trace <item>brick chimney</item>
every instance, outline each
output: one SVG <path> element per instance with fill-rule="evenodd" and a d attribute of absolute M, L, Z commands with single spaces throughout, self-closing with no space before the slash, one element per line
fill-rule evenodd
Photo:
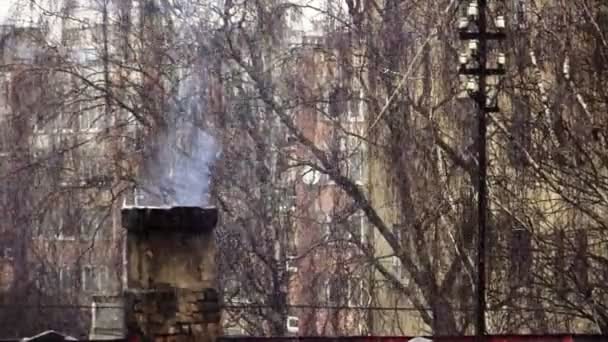
<path fill-rule="evenodd" d="M 127 289 L 125 295 L 125 322 L 128 336 L 156 342 L 207 341 L 213 342 L 220 333 L 220 315 L 215 258 L 216 253 L 213 232 L 218 220 L 218 212 L 216 208 L 185 207 L 125 207 L 121 213 L 123 227 L 127 229 Z"/>

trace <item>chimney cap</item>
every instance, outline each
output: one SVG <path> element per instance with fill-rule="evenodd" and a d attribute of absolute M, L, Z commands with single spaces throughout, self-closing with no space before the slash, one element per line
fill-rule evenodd
<path fill-rule="evenodd" d="M 214 207 L 179 206 L 167 207 L 128 206 L 121 209 L 122 226 L 130 232 L 141 233 L 156 231 L 179 233 L 189 233 L 198 234 L 211 231 L 216 226 L 218 219 L 218 210 Z"/>

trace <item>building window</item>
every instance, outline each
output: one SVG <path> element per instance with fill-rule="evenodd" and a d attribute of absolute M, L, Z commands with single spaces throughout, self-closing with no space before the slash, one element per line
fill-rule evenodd
<path fill-rule="evenodd" d="M 61 287 L 61 289 L 66 290 L 74 287 L 75 285 L 74 269 L 72 267 L 68 266 L 63 266 L 59 271 L 59 283 Z"/>
<path fill-rule="evenodd" d="M 74 28 L 76 29 L 67 29 L 62 32 L 62 35 L 64 42 L 71 44 L 72 44 L 76 43 L 80 41 L 83 30 L 79 28 Z"/>
<path fill-rule="evenodd" d="M 288 213 L 280 215 L 281 221 L 281 228 L 286 232 L 287 245 L 288 253 L 291 254 L 296 255 L 298 250 L 298 233 L 295 225 L 293 222 L 291 215 Z"/>
<path fill-rule="evenodd" d="M 50 291 L 53 287 L 54 273 L 49 270 L 45 267 L 41 265 L 38 265 L 33 273 L 33 281 L 35 285 L 37 290 L 44 293 Z"/>
<path fill-rule="evenodd" d="M 5 73 L 1 73 L 3 74 L 0 74 L 0 108 L 9 108 L 10 98 L 10 84 L 11 86 L 9 74 Z"/>
<path fill-rule="evenodd" d="M 279 201 L 279 205 L 278 207 L 281 213 L 285 215 L 293 213 L 296 207 L 297 199 L 296 184 L 293 182 L 287 184 L 283 187 L 279 189 L 281 195 Z"/>
<path fill-rule="evenodd" d="M 403 275 L 403 269 L 401 261 L 398 256 L 393 256 L 392 259 L 392 269 L 393 273 L 396 278 L 401 279 Z"/>
<path fill-rule="evenodd" d="M 111 181 L 110 177 L 106 172 L 104 168 L 104 161 L 100 157 L 90 154 L 88 155 L 82 155 L 80 159 L 79 175 L 78 175 L 82 185 L 95 186 L 104 186 L 108 185 Z"/>
<path fill-rule="evenodd" d="M 574 279 L 576 291 L 580 293 L 588 293 L 590 289 L 589 279 L 588 246 L 588 236 L 586 230 L 578 230 L 574 239 L 574 258 L 572 266 L 572 272 Z"/>
<path fill-rule="evenodd" d="M 304 166 L 301 171 L 301 179 L 303 183 L 309 186 L 313 186 L 317 184 L 321 181 L 322 174 L 316 169 L 310 166 Z"/>
<path fill-rule="evenodd" d="M 225 328 L 226 336 L 240 336 L 245 335 L 245 331 L 242 326 L 241 326 L 236 323 L 229 322 L 227 327 Z"/>
<path fill-rule="evenodd" d="M 366 282 L 362 279 L 358 278 L 351 278 L 348 283 L 348 287 L 349 293 L 348 297 L 349 299 L 349 307 L 355 307 L 353 308 L 363 307 L 367 307 L 370 305 L 370 301 L 371 297 L 368 290 L 366 286 Z"/>
<path fill-rule="evenodd" d="M 286 324 L 288 333 L 293 334 L 297 334 L 299 331 L 299 321 L 298 317 L 292 316 L 288 316 L 287 318 L 287 322 Z"/>
<path fill-rule="evenodd" d="M 345 276 L 341 275 L 333 275 L 327 278 L 325 285 L 327 305 L 334 306 L 338 307 L 343 306 L 347 303 L 348 293 L 348 280 Z"/>
<path fill-rule="evenodd" d="M 73 199 L 71 198 L 67 200 L 66 207 L 64 211 L 64 216 L 62 230 L 62 235 L 66 236 L 68 239 L 72 240 L 80 236 L 80 227 L 83 216 L 83 211 L 79 204 Z"/>
<path fill-rule="evenodd" d="M 104 120 L 104 115 L 103 106 L 99 104 L 94 104 L 88 105 L 80 102 L 80 106 L 78 114 L 79 123 L 79 127 L 81 131 L 93 131 L 93 132 L 101 130 L 104 126 L 103 122 Z"/>
<path fill-rule="evenodd" d="M 75 52 L 75 58 L 77 62 L 84 65 L 88 65 L 95 64 L 98 60 L 98 55 L 95 49 L 93 48 L 77 48 Z"/>
<path fill-rule="evenodd" d="M 559 296 L 564 296 L 567 290 L 565 274 L 564 270 L 566 269 L 565 256 L 565 232 L 561 229 L 556 232 L 555 237 L 555 248 L 554 271 L 554 275 L 556 283 L 556 291 Z"/>
<path fill-rule="evenodd" d="M 366 177 L 365 149 L 361 142 L 352 140 L 345 137 L 338 137 L 337 142 L 338 148 L 337 153 L 341 171 L 342 169 L 342 174 L 357 184 L 361 185 L 365 183 Z"/>
<path fill-rule="evenodd" d="M 359 243 L 365 243 L 367 239 L 367 234 L 365 222 L 365 217 L 361 211 L 359 211 L 348 217 L 347 224 L 348 225 L 347 229 L 352 239 Z"/>
<path fill-rule="evenodd" d="M 403 224 L 393 224 L 392 229 L 392 233 L 394 238 L 400 246 L 402 244 L 403 234 L 405 227 Z"/>
<path fill-rule="evenodd" d="M 512 102 L 512 117 L 510 127 L 510 133 L 513 138 L 509 144 L 509 157 L 514 167 L 522 167 L 526 165 L 527 161 L 526 156 L 526 152 L 530 152 L 531 142 L 531 133 L 529 123 L 527 122 L 529 117 L 529 109 L 530 107 L 528 101 L 524 99 L 514 99 Z"/>
<path fill-rule="evenodd" d="M 349 176 L 351 180 L 358 184 L 364 184 L 364 169 L 363 152 L 360 148 L 352 152 L 349 158 L 348 162 L 348 166 Z"/>
<path fill-rule="evenodd" d="M 57 113 L 49 112 L 39 113 L 35 113 L 33 116 L 34 123 L 33 124 L 33 129 L 34 133 L 53 133 L 60 132 L 69 133 L 73 131 L 75 120 L 73 120 L 75 117 L 73 112 L 66 110 L 65 112 L 61 111 Z"/>
<path fill-rule="evenodd" d="M 107 213 L 103 210 L 99 208 L 91 208 L 83 211 L 83 214 L 80 221 L 81 231 L 81 235 L 82 239 L 87 240 L 91 240 L 95 238 L 99 239 L 104 236 L 103 232 L 105 231 L 104 223 L 106 218 Z"/>
<path fill-rule="evenodd" d="M 74 221 L 66 222 L 66 220 L 62 220 L 63 223 L 60 229 L 60 233 L 59 234 L 56 238 L 58 240 L 64 240 L 71 241 L 75 240 L 78 235 L 78 222 L 72 222 Z"/>
<path fill-rule="evenodd" d="M 293 152 L 293 149 L 287 147 L 280 150 L 281 153 L 279 153 L 277 163 L 277 168 L 279 171 L 281 180 L 288 184 L 294 183 L 296 181 L 297 171 L 297 161 Z"/>
<path fill-rule="evenodd" d="M 514 0 L 514 21 L 518 28 L 522 29 L 526 27 L 527 23 L 526 19 L 527 15 L 526 3 L 524 3 L 528 0 Z"/>
<path fill-rule="evenodd" d="M 326 215 L 325 220 L 323 223 L 325 239 L 330 242 L 344 241 L 348 239 L 349 235 L 348 227 L 343 227 L 345 226 L 338 223 L 332 215 Z"/>
<path fill-rule="evenodd" d="M 52 211 L 47 213 L 40 219 L 38 227 L 38 236 L 42 238 L 58 240 L 75 240 L 78 232 L 75 228 L 77 225 L 73 224 L 72 219 L 73 212 L 59 208 L 57 209 L 51 209 Z"/>
<path fill-rule="evenodd" d="M 603 3 L 605 4 L 600 5 L 597 22 L 600 29 L 601 34 L 604 36 L 608 35 L 608 3 Z"/>
<path fill-rule="evenodd" d="M 531 235 L 529 231 L 522 227 L 517 227 L 511 231 L 510 251 L 511 269 L 511 286 L 515 288 L 523 287 L 529 285 L 530 281 L 530 275 L 532 264 L 532 246 Z"/>
<path fill-rule="evenodd" d="M 9 247 L 6 247 L 2 249 L 2 252 L 0 252 L 0 257 L 5 260 L 9 260 L 9 261 L 14 259 L 14 253 L 13 248 Z"/>
<path fill-rule="evenodd" d="M 49 134 L 45 134 L 39 133 L 34 136 L 34 140 L 33 144 L 34 150 L 34 157 L 37 159 L 41 159 L 45 157 L 47 157 L 44 152 L 49 150 L 51 146 L 51 140 Z"/>
<path fill-rule="evenodd" d="M 345 114 L 348 110 L 348 91 L 345 87 L 338 86 L 330 92 L 329 101 L 329 116 L 332 118 L 337 118 Z"/>
<path fill-rule="evenodd" d="M 397 254 L 401 253 L 402 240 L 403 238 L 404 225 L 400 224 L 393 224 L 392 229 L 392 233 L 394 238 L 398 244 L 398 249 L 394 251 L 395 255 L 391 259 L 391 265 L 394 276 L 399 279 L 403 278 L 403 267 L 402 263 Z"/>
<path fill-rule="evenodd" d="M 315 108 L 318 116 L 319 114 L 321 118 L 323 118 L 327 119 L 330 115 L 329 116 L 329 111 L 330 95 L 328 90 L 324 90 L 320 96 L 318 98 L 315 104 Z"/>
<path fill-rule="evenodd" d="M 296 274 L 298 271 L 297 260 L 297 256 L 295 255 L 290 255 L 286 257 L 286 269 L 288 273 L 292 274 Z"/>
<path fill-rule="evenodd" d="M 326 215 L 324 221 L 320 224 L 322 224 L 324 236 L 326 240 L 331 240 L 333 237 L 334 229 L 333 225 L 333 221 L 331 215 Z"/>
<path fill-rule="evenodd" d="M 34 119 L 33 131 L 36 133 L 43 133 L 49 131 L 48 119 L 46 118 L 44 114 L 40 113 L 34 113 L 33 117 Z"/>
<path fill-rule="evenodd" d="M 363 113 L 363 91 L 362 89 L 357 92 L 358 96 L 351 98 L 348 102 L 348 107 L 347 120 L 350 122 L 361 122 L 364 120 Z"/>
<path fill-rule="evenodd" d="M 97 293 L 102 292 L 109 287 L 107 287 L 107 270 L 102 266 L 87 265 L 83 267 L 82 272 L 82 287 L 83 291 L 91 293 Z"/>
<path fill-rule="evenodd" d="M 354 308 L 365 307 L 370 304 L 371 297 L 363 279 L 360 278 L 353 275 L 340 274 L 338 275 L 331 275 L 325 280 L 324 285 L 325 303 L 330 306 L 335 307 L 347 307 Z"/>
<path fill-rule="evenodd" d="M 9 152 L 12 148 L 14 144 L 11 144 L 11 131 L 4 121 L 0 118 L 0 156 L 9 156 Z"/>

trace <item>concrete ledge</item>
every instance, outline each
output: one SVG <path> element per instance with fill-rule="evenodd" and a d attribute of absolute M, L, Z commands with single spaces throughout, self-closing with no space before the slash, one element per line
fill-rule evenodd
<path fill-rule="evenodd" d="M 217 208 L 188 207 L 182 206 L 180 207 L 122 207 L 121 214 L 122 226 L 129 231 L 135 233 L 139 233 L 155 231 L 165 231 L 175 233 L 177 232 L 198 234 L 212 231 L 218 221 L 218 212 Z"/>

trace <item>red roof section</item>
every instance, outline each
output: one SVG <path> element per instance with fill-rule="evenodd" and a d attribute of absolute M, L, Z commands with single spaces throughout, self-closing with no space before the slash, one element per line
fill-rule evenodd
<path fill-rule="evenodd" d="M 387 337 L 365 336 L 359 337 L 221 337 L 217 340 L 221 342 L 320 342 L 407 342 L 416 337 Z M 495 335 L 491 336 L 487 336 L 482 340 L 485 342 L 604 342 L 608 342 L 608 336 L 596 335 Z M 443 337 L 424 337 L 434 342 L 476 342 L 481 340 L 478 337 L 472 336 L 467 336 L 455 337 L 445 336 Z"/>

